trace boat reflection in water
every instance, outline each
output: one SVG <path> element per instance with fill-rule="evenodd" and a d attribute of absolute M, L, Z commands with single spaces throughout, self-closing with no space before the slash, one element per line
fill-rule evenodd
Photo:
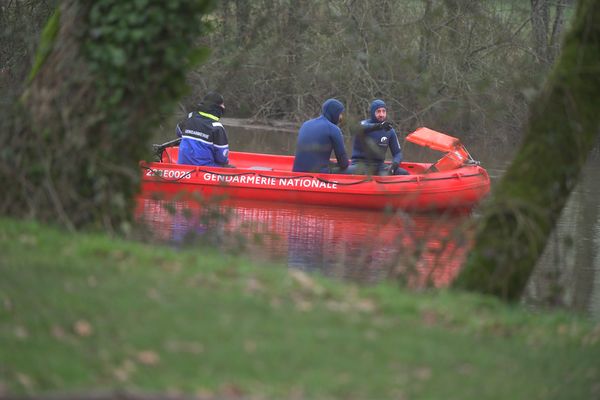
<path fill-rule="evenodd" d="M 259 261 L 282 261 L 290 267 L 352 281 L 367 283 L 390 279 L 400 281 L 411 287 L 447 286 L 456 275 L 463 261 L 468 243 L 466 227 L 467 215 L 457 215 L 389 213 L 375 211 L 243 200 L 228 201 L 201 206 L 202 201 L 187 198 L 164 200 L 147 196 L 138 198 L 136 214 L 138 221 L 149 228 L 156 240 L 180 246 L 207 244 L 228 252 L 242 252 Z"/>

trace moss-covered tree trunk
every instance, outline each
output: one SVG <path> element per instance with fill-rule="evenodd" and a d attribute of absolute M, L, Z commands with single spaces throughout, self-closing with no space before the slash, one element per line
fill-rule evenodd
<path fill-rule="evenodd" d="M 600 130 L 600 30 L 600 0 L 580 0 L 572 29 L 567 36 L 560 56 L 543 89 L 531 105 L 529 122 L 522 147 L 503 178 L 495 188 L 492 196 L 484 207 L 484 214 L 477 233 L 474 246 L 463 269 L 454 285 L 459 288 L 491 294 L 514 301 L 519 298 L 570 193 L 577 181 L 581 170 Z"/>
<path fill-rule="evenodd" d="M 73 228 L 92 225 L 113 229 L 126 227 L 132 214 L 134 197 L 139 187 L 139 161 L 149 155 L 149 141 L 164 116 L 171 112 L 175 101 L 186 92 L 185 73 L 208 53 L 205 49 L 195 49 L 195 44 L 204 31 L 202 17 L 212 4 L 212 0 L 147 0 L 137 1 L 99 0 L 92 2 L 80 0 L 62 0 L 44 31 L 37 58 L 25 91 L 14 111 L 14 121 L 1 141 L 4 150 L 0 155 L 0 184 L 5 192 L 1 211 L 15 215 L 31 215 L 42 220 L 58 222 Z"/>

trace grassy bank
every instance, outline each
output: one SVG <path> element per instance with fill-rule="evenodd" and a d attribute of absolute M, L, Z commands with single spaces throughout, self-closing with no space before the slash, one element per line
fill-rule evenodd
<path fill-rule="evenodd" d="M 246 260 L 219 255 L 208 250 L 182 251 L 114 240 L 98 235 L 72 235 L 36 225 L 0 219 L 0 394 L 31 394 L 116 389 L 192 394 L 204 397 L 288 398 L 525 399 L 585 399 L 600 398 L 600 328 L 583 319 L 560 313 L 535 314 L 479 296 L 446 292 L 410 293 L 387 284 L 365 289 L 324 280 L 281 267 L 252 265 Z"/>

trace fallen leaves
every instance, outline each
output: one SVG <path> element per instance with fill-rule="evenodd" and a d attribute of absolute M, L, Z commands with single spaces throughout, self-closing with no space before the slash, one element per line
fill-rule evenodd
<path fill-rule="evenodd" d="M 300 287 L 302 293 L 291 293 L 291 297 L 297 310 L 304 312 L 312 311 L 315 306 L 314 302 L 319 298 L 328 297 L 325 288 L 318 284 L 313 277 L 300 270 L 291 269 L 289 274 L 293 281 Z M 373 313 L 376 309 L 376 303 L 372 299 L 360 297 L 355 291 L 351 290 L 338 298 L 330 298 L 325 303 L 325 307 L 329 310 L 335 312 L 354 312 Z"/>
<path fill-rule="evenodd" d="M 117 380 L 121 382 L 125 382 L 129 380 L 130 376 L 135 372 L 137 368 L 134 362 L 126 358 L 118 367 L 113 370 L 113 374 Z"/>
<path fill-rule="evenodd" d="M 110 252 L 109 255 L 112 259 L 118 262 L 122 262 L 126 260 L 129 256 L 128 252 L 126 250 L 120 249 L 115 249 Z"/>
<path fill-rule="evenodd" d="M 51 328 L 51 335 L 55 338 L 60 341 L 65 340 L 67 334 L 66 333 L 64 329 L 59 325 L 53 325 Z"/>
<path fill-rule="evenodd" d="M 30 246 L 37 246 L 38 242 L 38 238 L 35 236 L 27 234 L 22 234 L 18 236 L 18 241 L 22 244 Z"/>
<path fill-rule="evenodd" d="M 155 352 L 151 350 L 144 350 L 137 353 L 136 357 L 139 363 L 143 365 L 150 366 L 154 366 L 159 364 L 160 360 L 160 356 Z"/>
<path fill-rule="evenodd" d="M 165 347 L 166 350 L 173 353 L 187 353 L 197 355 L 203 353 L 205 349 L 203 344 L 197 342 L 189 341 L 170 340 L 166 342 Z"/>
<path fill-rule="evenodd" d="M 93 333 L 93 328 L 91 324 L 87 321 L 85 320 L 79 320 L 77 321 L 76 321 L 73 327 L 74 332 L 78 335 L 82 337 L 88 337 L 92 335 Z"/>
<path fill-rule="evenodd" d="M 129 358 L 123 360 L 117 367 L 112 370 L 112 374 L 119 382 L 126 382 L 130 380 L 132 376 L 138 369 L 138 364 L 152 367 L 158 365 L 160 361 L 160 356 L 155 351 L 149 350 L 143 350 L 136 353 L 133 360 Z"/>
<path fill-rule="evenodd" d="M 199 400 L 212 400 L 216 397 L 214 391 L 204 387 L 201 387 L 195 390 L 195 397 Z"/>
<path fill-rule="evenodd" d="M 34 385 L 32 378 L 25 374 L 21 373 L 17 373 L 16 376 L 17 380 L 22 386 L 28 390 L 32 389 Z"/>
<path fill-rule="evenodd" d="M 307 312 L 312 310 L 313 306 L 312 302 L 309 301 L 300 296 L 292 296 L 292 299 L 297 310 L 303 312 Z"/>
<path fill-rule="evenodd" d="M 243 397 L 245 393 L 244 392 L 242 388 L 238 385 L 234 383 L 226 383 L 222 385 L 221 386 L 219 391 L 222 396 L 222 397 L 229 398 L 239 398 Z"/>
<path fill-rule="evenodd" d="M 257 278 L 253 277 L 250 277 L 245 281 L 245 285 L 244 289 L 246 293 L 258 293 L 264 291 L 264 286 Z"/>
<path fill-rule="evenodd" d="M 257 344 L 255 341 L 251 340 L 245 340 L 243 345 L 245 353 L 252 353 L 256 352 L 257 348 Z"/>
<path fill-rule="evenodd" d="M 15 337 L 21 340 L 24 340 L 28 338 L 29 337 L 29 333 L 27 329 L 25 327 L 21 326 L 16 326 L 14 329 L 14 331 Z"/>
<path fill-rule="evenodd" d="M 156 301 L 160 301 L 162 300 L 162 296 L 160 292 L 155 288 L 148 288 L 146 291 L 146 296 L 150 299 Z"/>
<path fill-rule="evenodd" d="M 183 268 L 183 264 L 179 261 L 169 260 L 163 260 L 159 265 L 161 269 L 165 270 L 164 271 L 176 274 L 180 272 Z"/>
<path fill-rule="evenodd" d="M 10 312 L 14 309 L 13 304 L 10 298 L 6 297 L 4 297 L 2 301 L 2 303 L 3 307 L 6 312 Z"/>
<path fill-rule="evenodd" d="M 93 275 L 89 275 L 87 279 L 87 283 L 89 287 L 93 288 L 97 287 L 98 283 L 97 278 Z"/>
<path fill-rule="evenodd" d="M 426 309 L 421 311 L 421 320 L 424 325 L 429 327 L 434 326 L 439 323 L 440 317 L 440 316 L 438 312 L 434 310 L 428 309 Z"/>
<path fill-rule="evenodd" d="M 584 336 L 582 340 L 582 344 L 586 346 L 591 346 L 595 345 L 600 342 L 600 324 L 597 324 L 594 328 L 594 329 Z"/>
<path fill-rule="evenodd" d="M 430 380 L 433 374 L 432 371 L 430 367 L 423 366 L 417 368 L 413 371 L 415 378 L 421 381 L 425 381 Z"/>
<path fill-rule="evenodd" d="M 459 365 L 457 369 L 457 372 L 462 375 L 467 376 L 472 375 L 475 371 L 475 370 L 474 366 L 468 363 L 464 363 L 460 365 Z"/>
<path fill-rule="evenodd" d="M 304 272 L 300 270 L 296 269 L 289 270 L 289 274 L 293 281 L 299 285 L 303 289 L 311 294 L 320 295 L 324 293 L 323 287 L 316 283 L 314 279 Z"/>

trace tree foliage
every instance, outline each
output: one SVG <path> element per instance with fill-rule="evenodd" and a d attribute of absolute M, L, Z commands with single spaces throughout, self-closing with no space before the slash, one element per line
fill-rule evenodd
<path fill-rule="evenodd" d="M 510 134 L 517 135 L 526 116 L 527 100 L 523 93 L 524 89 L 535 88 L 540 76 L 539 62 L 532 49 L 530 4 L 521 1 L 439 0 L 408 1 L 390 0 L 333 0 L 324 2 L 277 0 L 259 0 L 251 3 L 237 0 L 223 0 L 214 14 L 215 30 L 203 41 L 215 51 L 208 63 L 193 73 L 190 82 L 195 94 L 217 87 L 226 95 L 229 110 L 239 116 L 252 116 L 258 118 L 281 118 L 300 121 L 315 114 L 324 99 L 335 95 L 345 102 L 349 116 L 363 117 L 372 98 L 382 97 L 390 104 L 393 117 L 405 131 L 426 124 L 455 134 L 494 137 L 501 140 Z M 186 101 L 191 104 L 196 98 L 190 98 Z"/>
<path fill-rule="evenodd" d="M 209 0 L 173 0 L 166 2 L 155 0 L 138 0 L 126 2 L 115 0 L 99 0 L 94 2 L 63 0 L 44 31 L 36 63 L 24 93 L 14 106 L 8 135 L 2 137 L 2 150 L 0 161 L 0 185 L 7 189 L 1 205 L 3 212 L 15 215 L 33 215 L 44 220 L 57 221 L 67 226 L 76 227 L 92 224 L 111 229 L 125 227 L 132 214 L 133 198 L 139 185 L 138 161 L 148 155 L 146 144 L 154 128 L 166 114 L 171 112 L 175 101 L 185 94 L 185 79 L 187 71 L 207 55 L 207 49 L 195 49 L 190 44 L 205 32 L 206 24 L 202 17 L 214 3 Z"/>
<path fill-rule="evenodd" d="M 600 132 L 600 97 L 600 0 L 580 0 L 574 24 L 565 41 L 562 52 L 544 87 L 531 106 L 531 114 L 523 144 L 511 166 L 495 189 L 493 196 L 487 205 L 476 239 L 475 247 L 470 254 L 465 267 L 455 283 L 456 287 L 488 293 L 514 300 L 519 298 L 570 193 L 577 182 L 581 170 Z"/>

